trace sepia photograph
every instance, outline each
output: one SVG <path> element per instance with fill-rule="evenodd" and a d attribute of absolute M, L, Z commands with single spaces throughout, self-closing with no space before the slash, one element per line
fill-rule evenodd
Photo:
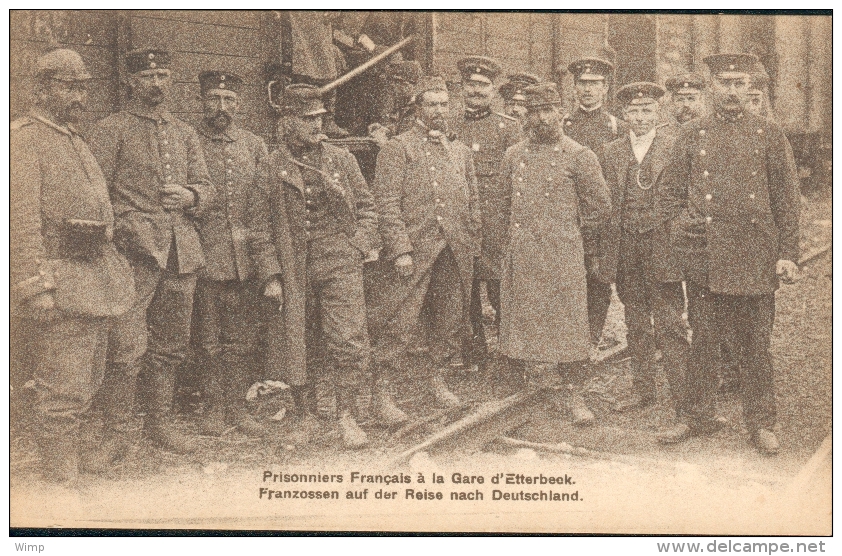
<path fill-rule="evenodd" d="M 831 536 L 832 530 L 832 10 L 723 11 L 65 10 L 11 9 L 9 16 L 9 525 L 13 536 L 56 530 L 224 531 L 606 535 Z"/>

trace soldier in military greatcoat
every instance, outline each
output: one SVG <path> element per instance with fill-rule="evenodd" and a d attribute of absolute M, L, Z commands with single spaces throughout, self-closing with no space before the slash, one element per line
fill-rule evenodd
<path fill-rule="evenodd" d="M 484 330 L 481 296 L 481 286 L 485 284 L 489 302 L 495 311 L 495 323 L 499 325 L 500 313 L 500 284 L 503 242 L 508 225 L 508 210 L 510 201 L 505 194 L 503 184 L 499 178 L 499 166 L 507 149 L 522 139 L 519 122 L 515 118 L 491 111 L 491 104 L 494 94 L 494 81 L 501 71 L 498 62 L 490 58 L 479 56 L 470 56 L 460 60 L 457 65 L 461 74 L 465 109 L 464 114 L 455 122 L 454 131 L 459 140 L 470 147 L 476 174 L 482 220 L 482 245 L 480 257 L 475 266 L 470 312 L 473 335 L 472 364 L 483 363 L 487 356 L 487 342 Z"/>
<path fill-rule="evenodd" d="M 667 111 L 679 124 L 683 124 L 704 114 L 705 106 L 704 94 L 705 82 L 703 78 L 697 74 L 692 72 L 678 74 L 667 79 L 665 86 L 670 93 L 670 97 Z"/>
<path fill-rule="evenodd" d="M 193 302 L 198 270 L 206 264 L 196 225 L 203 211 L 215 202 L 214 189 L 211 185 L 200 142 L 194 129 L 174 116 L 166 107 L 172 83 L 169 52 L 146 48 L 129 52 L 125 59 L 132 96 L 124 109 L 98 122 L 91 135 L 91 149 L 101 167 L 109 187 L 115 215 L 115 243 L 133 266 L 138 299 L 123 322 L 127 336 L 148 340 L 148 348 L 142 360 L 139 393 L 147 414 L 145 429 L 152 440 L 165 449 L 185 453 L 194 451 L 198 446 L 194 438 L 174 425 L 172 411 L 176 373 L 185 359 L 190 336 Z"/>
<path fill-rule="evenodd" d="M 605 110 L 604 104 L 609 88 L 609 81 L 613 72 L 613 64 L 605 60 L 594 58 L 586 58 L 572 62 L 568 67 L 568 71 L 573 75 L 575 96 L 578 107 L 563 117 L 563 128 L 565 135 L 593 151 L 598 158 L 602 156 L 603 146 L 628 132 L 627 124 Z M 599 343 L 611 300 L 611 284 L 601 281 L 597 278 L 599 262 L 597 258 L 586 254 L 589 322 L 592 346 Z"/>
<path fill-rule="evenodd" d="M 264 288 L 256 279 L 256 271 L 250 250 L 250 238 L 247 226 L 248 199 L 252 189 L 258 187 L 261 178 L 260 171 L 268 155 L 264 140 L 236 124 L 242 79 L 234 73 L 219 71 L 204 71 L 199 76 L 203 118 L 197 129 L 210 176 L 219 202 L 198 220 L 199 233 L 205 257 L 205 266 L 199 273 L 196 294 L 197 341 L 202 359 L 202 379 L 207 403 L 200 430 L 205 434 L 219 436 L 231 423 L 247 434 L 261 435 L 265 428 L 246 411 L 245 395 L 252 382 L 257 379 L 255 358 L 262 324 L 263 297 L 277 298 L 282 292 Z"/>
<path fill-rule="evenodd" d="M 369 317 L 379 369 L 387 374 L 398 366 L 413 339 L 417 336 L 423 309 L 429 316 L 429 352 L 435 369 L 430 385 L 435 398 L 441 405 L 456 406 L 460 400 L 449 390 L 446 380 L 450 363 L 457 357 L 466 357 L 472 336 L 468 312 L 474 275 L 474 260 L 479 254 L 480 216 L 471 150 L 461 142 L 448 137 L 449 94 L 442 77 L 421 78 L 416 91 L 416 120 L 412 129 L 395 137 L 384 146 L 378 155 L 374 190 L 384 246 L 380 261 L 382 272 L 373 273 Z"/>
<path fill-rule="evenodd" d="M 780 447 L 773 431 L 776 420 L 774 373 L 769 349 L 775 311 L 775 293 L 781 281 L 790 282 L 796 278 L 799 247 L 799 204 L 798 181 L 792 150 L 780 126 L 744 110 L 756 57 L 749 54 L 719 54 L 704 58 L 711 71 L 710 89 L 714 113 L 683 125 L 676 141 L 673 158 L 666 170 L 658 203 L 664 218 L 674 219 L 673 243 L 684 266 L 693 339 L 687 369 L 687 402 L 677 425 L 660 435 L 661 442 L 673 443 L 717 430 L 723 423 L 714 417 L 718 354 L 723 339 L 730 336 L 741 371 L 741 389 L 744 415 L 751 439 L 762 453 L 775 454 Z"/>
<path fill-rule="evenodd" d="M 368 380 L 370 352 L 363 281 L 363 261 L 376 258 L 379 241 L 373 198 L 353 155 L 345 149 L 326 143 L 322 132 L 322 118 L 326 111 L 317 87 L 298 83 L 284 90 L 281 125 L 284 141 L 265 163 L 265 178 L 250 202 L 250 230 L 259 284 L 266 284 L 264 293 L 283 301 L 268 322 L 267 376 L 290 384 L 294 402 L 289 421 L 288 438 L 296 443 L 307 443 L 321 427 L 316 416 L 315 381 L 322 378 L 332 383 L 336 392 L 337 428 L 345 447 L 356 449 L 368 445 L 368 437 L 358 424 L 357 397 Z"/>
<path fill-rule="evenodd" d="M 527 378 L 533 386 L 558 388 L 560 379 L 568 393 L 561 399 L 572 414 L 574 425 L 588 425 L 595 419 L 581 395 L 585 365 L 589 355 L 589 331 L 587 305 L 585 256 L 596 252 L 600 231 L 611 215 L 610 199 L 596 155 L 589 149 L 564 136 L 561 130 L 560 98 L 554 84 L 543 83 L 528 87 L 525 91 L 528 114 L 526 122 L 527 139 L 509 148 L 500 167 L 500 177 L 512 198 L 510 224 L 504 249 L 501 291 L 502 318 L 500 329 L 500 351 L 509 358 L 527 362 Z"/>
<path fill-rule="evenodd" d="M 97 461 L 124 456 L 129 443 L 135 375 L 126 364 L 146 348 L 133 337 L 118 337 L 117 320 L 126 314 L 134 302 L 134 283 L 130 266 L 113 244 L 114 219 L 105 179 L 99 165 L 74 126 L 85 107 L 87 84 L 91 77 L 77 52 L 61 48 L 45 54 L 37 61 L 35 103 L 28 115 L 11 123 L 10 142 L 10 233 L 11 335 L 24 335 L 34 368 L 36 436 L 45 479 L 73 486 L 80 470 L 80 420 L 96 396 L 101 399 L 106 421 L 101 458 L 96 450 L 89 455 L 94 472 L 101 470 Z"/>

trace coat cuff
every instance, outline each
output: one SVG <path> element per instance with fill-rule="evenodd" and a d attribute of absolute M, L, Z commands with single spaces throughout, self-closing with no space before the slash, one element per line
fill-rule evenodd
<path fill-rule="evenodd" d="M 43 293 L 52 291 L 56 289 L 54 274 L 47 264 L 42 266 L 37 275 L 36 275 L 21 281 L 13 285 L 10 292 L 12 300 L 17 303 Z"/>
<path fill-rule="evenodd" d="M 412 253 L 414 249 L 408 237 L 403 237 L 398 239 L 391 247 L 388 251 L 388 255 L 384 258 L 388 260 L 394 260 L 403 255 Z"/>

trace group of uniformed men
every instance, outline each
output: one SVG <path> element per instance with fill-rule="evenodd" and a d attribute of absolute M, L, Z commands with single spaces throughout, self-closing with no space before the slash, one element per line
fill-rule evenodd
<path fill-rule="evenodd" d="M 423 337 L 434 368 L 428 391 L 445 407 L 461 403 L 446 383 L 452 368 L 484 364 L 489 356 L 483 325 L 482 291 L 487 295 L 499 327 L 499 354 L 520 365 L 526 388 L 547 391 L 579 426 L 595 421 L 582 392 L 590 355 L 599 343 L 614 284 L 625 309 L 634 388 L 615 410 L 655 404 L 655 351 L 660 348 L 677 419 L 658 439 L 669 444 L 718 430 L 714 400 L 724 348 L 740 369 L 744 409 L 752 440 L 764 454 L 778 451 L 770 341 L 778 280 L 793 281 L 798 257 L 798 193 L 792 150 L 778 125 L 747 110 L 757 59 L 745 53 L 708 56 L 711 114 L 704 114 L 705 81 L 691 73 L 667 80 L 671 96 L 657 83 L 631 83 L 616 91 L 623 118 L 608 114 L 604 105 L 614 67 L 600 58 L 572 62 L 577 109 L 564 115 L 556 85 L 527 74 L 512 76 L 500 89 L 507 115 L 490 110 L 501 68 L 495 60 L 474 55 L 460 61 L 465 111 L 453 124 L 445 80 L 423 75 L 417 62 L 399 61 L 391 69 L 398 90 L 389 119 L 369 129 L 380 146 L 373 186 L 370 190 L 353 156 L 322 135 L 324 103 L 313 85 L 293 84 L 280 92 L 279 147 L 274 152 L 236 121 L 242 79 L 230 72 L 206 71 L 199 76 L 203 120 L 196 130 L 166 110 L 172 78 L 169 53 L 161 50 L 131 51 L 126 57 L 131 97 L 124 109 L 99 121 L 86 143 L 72 126 L 84 108 L 88 70 L 76 51 L 56 49 L 39 58 L 32 111 L 11 125 L 11 279 L 17 329 L 28 337 L 36 393 L 37 439 L 46 478 L 73 483 L 81 469 L 99 474 L 124 457 L 135 438 L 136 393 L 148 437 L 164 449 L 185 453 L 197 449 L 196 438 L 173 425 L 172 408 L 176 372 L 186 357 L 194 312 L 206 403 L 199 432 L 218 436 L 231 425 L 250 435 L 265 435 L 267 426 L 248 412 L 244 394 L 253 381 L 269 378 L 287 382 L 294 402 L 286 420 L 290 442 L 306 442 L 322 425 L 316 415 L 314 381 L 325 377 L 335 386 L 337 429 L 346 448 L 367 446 L 367 433 L 359 426 L 356 405 L 361 390 L 372 388 L 372 421 L 396 427 L 409 419 L 393 400 L 394 370 Z M 80 449 L 80 418 L 94 402 L 103 408 L 104 432 L 97 446 Z M 684 320 L 685 302 L 694 336 L 690 345 Z"/>

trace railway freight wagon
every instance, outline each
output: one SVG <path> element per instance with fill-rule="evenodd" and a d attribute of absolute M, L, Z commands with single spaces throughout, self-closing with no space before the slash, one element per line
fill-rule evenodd
<path fill-rule="evenodd" d="M 527 71 L 559 83 L 568 109 L 572 107 L 572 79 L 565 69 L 572 60 L 586 55 L 612 59 L 617 68 L 612 89 L 635 80 L 664 81 L 674 73 L 690 70 L 705 72 L 703 57 L 715 52 L 748 51 L 758 55 L 770 77 L 768 96 L 775 118 L 784 126 L 796 151 L 802 179 L 817 185 L 830 176 L 832 103 L 831 16 L 795 16 L 453 12 L 316 12 L 311 16 L 332 24 L 337 50 L 343 53 L 345 72 L 353 71 L 386 48 L 411 35 L 413 39 L 400 49 L 402 58 L 418 60 L 426 72 L 444 74 L 453 92 L 454 114 L 460 110 L 459 80 L 455 64 L 462 55 L 481 54 L 498 58 L 506 73 Z M 172 51 L 175 83 L 170 109 L 180 117 L 195 124 L 200 116 L 198 73 L 206 68 L 233 71 L 246 78 L 242 99 L 242 125 L 275 144 L 275 114 L 268 101 L 266 68 L 273 64 L 290 73 L 292 26 L 288 11 L 193 11 L 157 10 L 43 11 L 12 10 L 10 14 L 11 118 L 21 115 L 28 106 L 31 76 L 37 56 L 53 47 L 64 46 L 76 49 L 85 58 L 94 77 L 86 120 L 88 124 L 120 108 L 126 99 L 123 53 L 133 48 L 158 47 Z M 360 137 L 377 115 L 369 96 L 385 88 L 385 58 L 353 79 L 346 79 L 337 91 L 336 121 Z M 370 178 L 375 145 L 363 138 L 344 141 L 359 157 Z M 377 46 L 371 52 L 361 46 L 360 35 L 370 37 Z"/>

